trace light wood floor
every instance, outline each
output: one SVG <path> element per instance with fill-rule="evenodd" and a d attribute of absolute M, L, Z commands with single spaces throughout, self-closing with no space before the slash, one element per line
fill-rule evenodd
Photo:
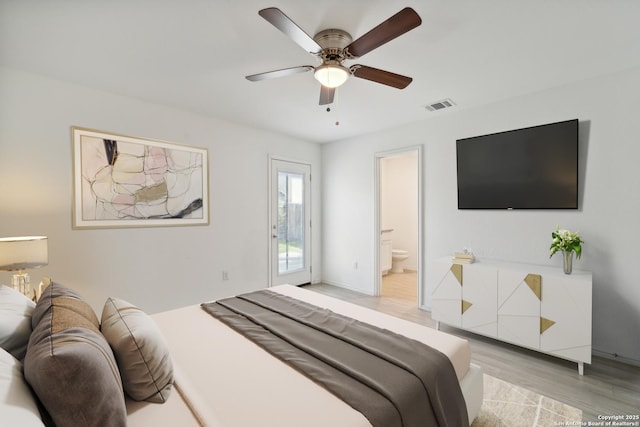
<path fill-rule="evenodd" d="M 591 365 L 585 365 L 585 376 L 579 376 L 574 363 L 456 329 L 443 326 L 441 330 L 468 339 L 471 345 L 472 361 L 483 368 L 485 373 L 536 392 L 583 410 L 583 421 L 598 421 L 598 415 L 640 415 L 640 368 L 594 356 Z M 307 285 L 305 288 L 431 327 L 436 327 L 428 312 L 418 308 L 416 297 L 406 297 L 412 289 L 402 289 L 395 277 L 393 286 L 385 286 L 383 280 L 383 297 L 373 297 L 342 288 L 324 284 Z"/>
<path fill-rule="evenodd" d="M 381 295 L 382 297 L 391 298 L 397 298 L 409 301 L 417 302 L 417 272 L 413 271 L 406 271 L 403 273 L 389 273 L 386 275 L 382 276 Z"/>

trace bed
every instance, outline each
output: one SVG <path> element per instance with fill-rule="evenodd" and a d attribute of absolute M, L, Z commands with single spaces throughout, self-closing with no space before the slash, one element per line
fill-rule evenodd
<path fill-rule="evenodd" d="M 301 425 L 310 427 L 331 425 L 349 427 L 372 426 L 367 418 L 319 385 L 281 361 L 204 311 L 199 304 L 151 315 L 150 317 L 166 343 L 172 366 L 171 390 L 167 389 L 162 403 L 153 403 L 126 398 L 126 426 L 168 425 L 195 426 L 260 426 L 297 427 Z M 270 288 L 274 292 L 392 331 L 434 347 L 449 358 L 460 386 L 470 422 L 478 415 L 482 400 L 482 370 L 470 362 L 470 349 L 467 341 L 442 332 L 298 287 L 284 285 Z M 25 360 L 25 374 L 29 365 Z"/>

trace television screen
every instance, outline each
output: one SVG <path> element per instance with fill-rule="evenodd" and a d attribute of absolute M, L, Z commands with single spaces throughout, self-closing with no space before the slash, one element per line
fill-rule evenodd
<path fill-rule="evenodd" d="M 578 119 L 456 140 L 457 163 L 458 209 L 578 209 Z"/>

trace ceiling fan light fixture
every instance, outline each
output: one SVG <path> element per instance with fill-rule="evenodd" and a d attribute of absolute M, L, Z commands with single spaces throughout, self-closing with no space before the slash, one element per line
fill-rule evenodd
<path fill-rule="evenodd" d="M 345 83 L 351 74 L 351 72 L 344 66 L 337 64 L 325 64 L 315 68 L 314 77 L 324 86 L 330 88 L 336 88 Z"/>

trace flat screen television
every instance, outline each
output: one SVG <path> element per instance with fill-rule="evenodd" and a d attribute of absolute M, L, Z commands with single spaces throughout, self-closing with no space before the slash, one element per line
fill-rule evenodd
<path fill-rule="evenodd" d="M 457 164 L 458 209 L 578 209 L 578 119 L 565 121 L 503 132 L 456 140 Z"/>

